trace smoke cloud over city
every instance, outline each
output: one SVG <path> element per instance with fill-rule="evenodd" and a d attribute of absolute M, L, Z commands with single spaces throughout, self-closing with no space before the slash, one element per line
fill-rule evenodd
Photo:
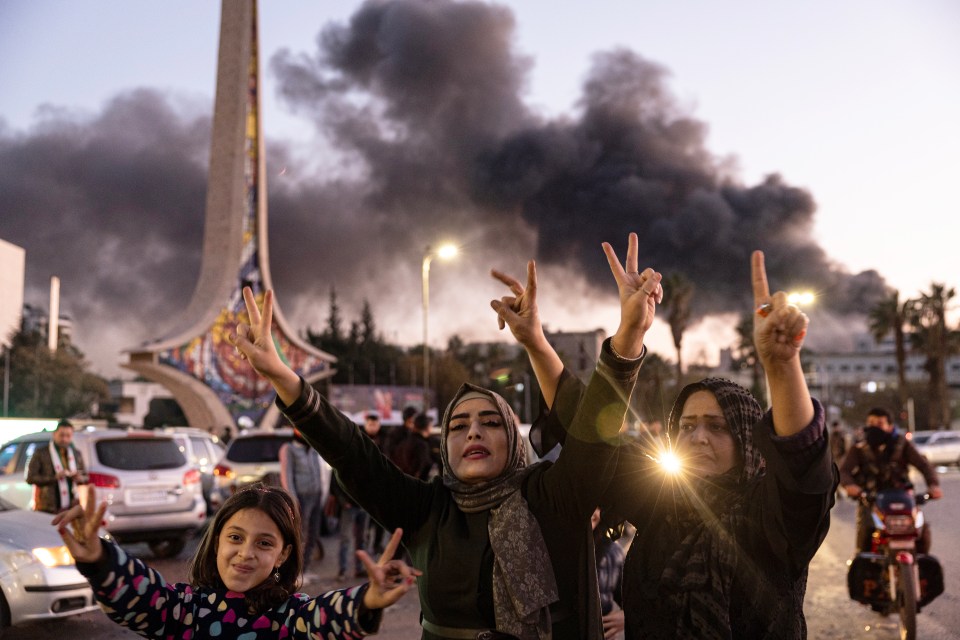
<path fill-rule="evenodd" d="M 876 271 L 848 274 L 818 244 L 812 232 L 816 207 L 813 194 L 787 183 L 775 170 L 757 185 L 740 182 L 732 159 L 715 157 L 705 145 L 709 126 L 681 108 L 668 86 L 669 70 L 626 48 L 596 53 L 575 112 L 547 119 L 524 102 L 526 78 L 535 61 L 514 51 L 514 17 L 507 8 L 476 2 L 398 0 L 366 3 L 346 23 L 321 26 L 316 52 L 279 51 L 265 65 L 288 107 L 308 120 L 320 139 L 311 159 L 286 141 L 271 140 L 267 113 L 271 272 L 282 304 L 296 329 L 323 326 L 331 286 L 348 310 L 369 299 L 384 337 L 418 343 L 420 258 L 428 244 L 450 237 L 465 245 L 458 265 L 434 270 L 436 305 L 435 335 L 457 332 L 468 337 L 495 323 L 486 302 L 500 292 L 486 274 L 491 266 L 521 274 L 527 257 L 538 258 L 544 293 L 580 323 L 568 330 L 592 329 L 600 324 L 588 314 L 597 301 L 612 302 L 613 286 L 599 243 L 610 240 L 622 255 L 628 231 L 640 234 L 640 262 L 667 273 L 681 272 L 696 284 L 695 318 L 749 309 L 749 253 L 763 248 L 773 287 L 803 286 L 817 291 L 822 308 L 835 315 L 861 314 L 883 293 L 884 280 Z M 49 108 L 28 131 L 0 130 L 0 237 L 27 249 L 27 301 L 44 305 L 49 276 L 61 276 L 65 311 L 72 315 L 85 351 L 108 350 L 95 364 L 120 361 L 118 350 L 158 336 L 187 304 L 199 270 L 211 113 L 153 89 L 135 89 L 118 96 L 92 117 Z"/>

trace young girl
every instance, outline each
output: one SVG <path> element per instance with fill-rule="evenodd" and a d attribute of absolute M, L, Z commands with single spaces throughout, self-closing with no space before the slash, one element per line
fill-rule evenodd
<path fill-rule="evenodd" d="M 359 552 L 371 582 L 352 588 L 332 591 L 315 598 L 296 592 L 301 574 L 302 554 L 298 509 L 294 500 L 284 489 L 255 484 L 233 494 L 218 511 L 200 543 L 189 572 L 189 584 L 166 584 L 161 575 L 114 544 L 96 536 L 106 508 L 106 502 L 97 507 L 93 487 L 89 489 L 85 508 L 77 505 L 52 520 L 76 561 L 78 570 L 88 579 L 101 606 L 111 619 L 145 637 L 187 639 L 204 637 L 252 640 L 276 638 L 358 638 L 378 631 L 383 608 L 394 603 L 411 588 L 420 572 L 392 558 L 403 532 L 397 529 L 379 562 L 374 563 L 365 552 Z"/>

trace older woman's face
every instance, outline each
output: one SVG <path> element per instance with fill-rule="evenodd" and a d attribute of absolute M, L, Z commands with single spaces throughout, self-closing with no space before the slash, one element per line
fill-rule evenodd
<path fill-rule="evenodd" d="M 725 473 L 741 463 L 741 452 L 714 394 L 710 391 L 702 390 L 690 395 L 684 403 L 679 424 L 678 452 L 683 461 L 684 467 L 699 476 L 719 475 Z"/>
<path fill-rule="evenodd" d="M 508 461 L 508 439 L 505 425 L 496 405 L 489 399 L 472 398 L 457 405 L 452 413 L 446 442 L 448 458 L 452 472 L 460 481 L 472 484 L 492 480 L 502 473 Z"/>

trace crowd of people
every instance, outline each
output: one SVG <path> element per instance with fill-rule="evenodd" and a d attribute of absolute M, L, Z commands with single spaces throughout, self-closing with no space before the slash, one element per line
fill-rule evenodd
<path fill-rule="evenodd" d="M 543 460 L 530 465 L 516 415 L 504 398 L 491 390 L 465 382 L 446 407 L 436 436 L 428 416 L 408 408 L 402 426 L 387 432 L 373 413 L 359 426 L 289 368 L 272 337 L 273 291 L 265 291 L 260 305 L 248 287 L 243 292 L 249 318 L 230 338 L 243 359 L 275 388 L 278 407 L 295 428 L 297 437 L 282 452 L 281 488 L 255 485 L 235 493 L 214 516 L 195 555 L 187 584 L 167 585 L 159 574 L 96 533 L 104 508 L 91 493 L 83 508 L 62 497 L 83 471 L 64 449 L 49 448 L 57 459 L 43 475 L 58 513 L 54 522 L 111 618 L 147 637 L 240 637 L 291 637 L 351 638 L 377 632 L 382 610 L 414 588 L 418 590 L 423 639 L 572 640 L 686 638 L 806 638 L 803 600 L 809 564 L 827 534 L 839 483 L 848 495 L 904 480 L 908 463 L 922 470 L 933 498 L 941 494 L 935 473 L 890 424 L 890 415 L 871 411 L 864 440 L 849 447 L 836 426 L 827 429 L 824 409 L 808 390 L 799 359 L 809 320 L 781 291 L 770 292 L 762 251 L 752 253 L 750 289 L 755 306 L 753 342 L 767 379 L 770 407 L 765 409 L 744 387 L 722 378 L 705 378 L 682 387 L 664 424 L 642 438 L 626 438 L 622 433 L 646 350 L 644 342 L 663 297 L 662 275 L 651 267 L 640 269 L 637 236 L 631 233 L 623 262 L 608 242 L 602 245 L 620 301 L 620 322 L 614 334 L 603 342 L 593 375 L 582 381 L 567 369 L 545 336 L 538 311 L 536 266 L 530 260 L 525 283 L 497 270 L 491 273 L 510 293 L 490 303 L 498 321 L 526 351 L 541 391 L 541 412 L 529 434 Z M 317 522 L 324 511 L 339 521 L 339 579 L 368 577 L 365 584 L 312 597 L 297 592 L 319 536 Z M 320 458 L 335 470 L 328 501 L 317 493 Z M 627 551 L 618 539 L 626 523 L 634 533 Z M 377 562 L 369 554 L 380 553 L 385 531 L 393 531 Z"/>

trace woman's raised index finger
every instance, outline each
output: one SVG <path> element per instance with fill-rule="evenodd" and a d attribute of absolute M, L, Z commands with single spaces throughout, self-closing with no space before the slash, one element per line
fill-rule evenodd
<path fill-rule="evenodd" d="M 756 306 L 768 303 L 770 299 L 770 295 L 765 266 L 765 259 L 762 251 L 756 249 L 751 256 L 751 271 L 754 300 Z"/>
<path fill-rule="evenodd" d="M 535 298 L 537 287 L 537 277 L 535 261 L 530 259 L 527 264 L 527 281 L 526 290 L 529 296 Z"/>
<path fill-rule="evenodd" d="M 269 336 L 271 331 L 272 323 L 273 291 L 268 289 L 264 294 L 264 298 L 261 322 L 260 326 L 262 335 Z"/>
<path fill-rule="evenodd" d="M 628 234 L 628 247 L 625 267 L 627 273 L 638 273 L 638 236 L 634 231 Z"/>
<path fill-rule="evenodd" d="M 379 565 L 383 565 L 392 560 L 400 543 L 403 533 L 401 528 L 394 529 L 394 531 L 383 552 L 377 562 Z"/>
<path fill-rule="evenodd" d="M 611 245 L 605 241 L 602 245 L 603 250 L 607 258 L 609 266 L 617 284 L 620 285 L 625 277 L 625 273 L 615 252 Z"/>
<path fill-rule="evenodd" d="M 251 287 L 245 286 L 242 291 L 251 327 L 258 327 L 261 319 L 260 313 L 253 293 Z"/>
<path fill-rule="evenodd" d="M 509 288 L 513 294 L 517 296 L 522 295 L 523 291 L 523 288 L 519 281 L 512 277 L 496 269 L 491 269 L 491 275 Z"/>

